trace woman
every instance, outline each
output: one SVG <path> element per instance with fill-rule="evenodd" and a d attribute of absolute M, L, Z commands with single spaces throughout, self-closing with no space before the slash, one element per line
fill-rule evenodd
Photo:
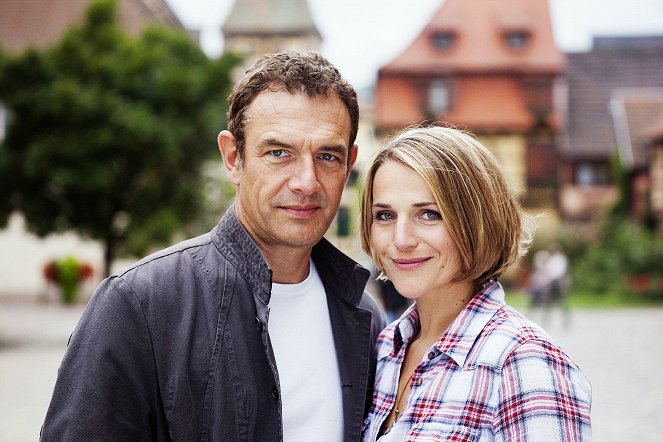
<path fill-rule="evenodd" d="M 504 292 L 497 279 L 526 249 L 531 239 L 528 220 L 509 191 L 505 179 L 494 156 L 471 135 L 451 128 L 430 127 L 407 130 L 397 135 L 375 159 L 368 169 L 362 203 L 361 226 L 362 248 L 372 256 L 382 276 L 388 278 L 402 295 L 415 301 L 405 313 L 382 332 L 378 342 L 378 362 L 372 406 L 364 425 L 364 441 L 445 440 L 504 440 L 515 441 L 588 440 L 591 436 L 590 410 L 591 400 L 590 384 L 570 358 L 539 328 L 504 303 Z"/>

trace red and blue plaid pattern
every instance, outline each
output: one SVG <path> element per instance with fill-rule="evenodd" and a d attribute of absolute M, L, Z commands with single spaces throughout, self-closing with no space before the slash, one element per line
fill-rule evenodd
<path fill-rule="evenodd" d="M 591 439 L 591 386 L 576 364 L 558 347 L 554 344 L 544 331 L 504 303 L 504 290 L 498 282 L 492 282 L 473 298 L 440 339 L 429 351 L 415 371 L 411 381 L 411 392 L 405 408 L 401 403 L 401 415 L 391 430 L 381 441 L 546 441 L 585 441 Z M 415 303 L 396 321 L 383 330 L 378 341 L 378 363 L 372 407 L 364 424 L 363 441 L 376 441 L 382 425 L 394 405 L 400 370 L 408 343 L 418 327 L 418 313 Z"/>

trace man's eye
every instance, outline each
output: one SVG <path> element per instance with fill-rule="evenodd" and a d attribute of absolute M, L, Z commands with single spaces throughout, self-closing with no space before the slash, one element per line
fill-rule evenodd
<path fill-rule="evenodd" d="M 322 159 L 326 161 L 336 161 L 338 158 L 335 156 L 329 153 L 323 153 L 321 156 Z"/>
<path fill-rule="evenodd" d="M 395 217 L 392 213 L 388 212 L 380 211 L 382 212 L 377 212 L 374 216 L 376 220 L 384 221 L 387 220 L 395 219 Z"/>
<path fill-rule="evenodd" d="M 282 149 L 278 149 L 270 151 L 270 155 L 274 157 L 280 157 L 284 156 L 286 152 Z"/>

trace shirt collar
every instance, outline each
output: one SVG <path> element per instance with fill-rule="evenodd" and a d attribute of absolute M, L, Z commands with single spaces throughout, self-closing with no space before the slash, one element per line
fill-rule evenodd
<path fill-rule="evenodd" d="M 446 354 L 460 366 L 463 367 L 470 351 L 482 331 L 497 312 L 505 305 L 503 288 L 498 281 L 490 281 L 477 293 L 451 324 L 440 340 L 436 343 L 435 348 L 439 351 Z"/>
<path fill-rule="evenodd" d="M 409 342 L 411 338 L 415 335 L 419 327 L 419 317 L 415 302 L 407 308 L 400 318 L 390 324 L 382 333 L 385 338 L 393 343 L 390 345 L 383 345 L 378 347 L 378 361 L 387 357 L 394 358 L 398 354 L 403 343 Z"/>
<path fill-rule="evenodd" d="M 464 366 L 470 351 L 482 331 L 498 310 L 505 305 L 503 288 L 498 281 L 490 281 L 478 292 L 450 325 L 448 329 L 436 343 L 433 348 L 434 351 L 446 354 L 460 366 Z M 402 345 L 410 340 L 416 333 L 419 327 L 419 317 L 415 302 L 404 312 L 402 316 L 388 327 L 384 332 L 394 345 L 389 346 L 381 346 L 379 350 L 378 359 L 382 359 L 386 357 L 395 357 L 399 352 Z"/>

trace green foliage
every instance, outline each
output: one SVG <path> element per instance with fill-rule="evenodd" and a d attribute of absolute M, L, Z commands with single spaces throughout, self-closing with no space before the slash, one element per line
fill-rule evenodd
<path fill-rule="evenodd" d="M 105 242 L 107 265 L 116 253 L 141 254 L 156 244 L 167 242 L 172 235 L 188 223 L 195 222 L 201 210 L 203 179 L 200 167 L 218 156 L 214 141 L 217 133 L 225 124 L 225 99 L 231 86 L 230 71 L 239 60 L 230 54 L 211 61 L 185 33 L 167 28 L 149 26 L 138 39 L 128 36 L 117 25 L 115 0 L 94 0 L 84 25 L 70 29 L 58 44 L 44 51 L 29 50 L 17 56 L 0 54 L 0 97 L 9 111 L 7 135 L 0 149 L 0 225 L 4 225 L 12 212 L 18 210 L 24 214 L 29 229 L 42 236 L 55 231 L 75 230 L 79 233 Z"/>
<path fill-rule="evenodd" d="M 79 278 L 79 263 L 75 258 L 71 257 L 59 261 L 57 269 L 58 273 L 59 283 L 62 293 L 63 301 L 68 304 L 73 303 L 78 295 L 78 289 L 80 281 Z"/>
<path fill-rule="evenodd" d="M 47 263 L 44 269 L 44 276 L 50 282 L 55 284 L 60 288 L 62 299 L 65 304 L 70 304 L 74 303 L 78 295 L 79 288 L 81 283 L 92 276 L 93 270 L 89 264 L 79 261 L 74 256 L 69 256 L 64 258 Z"/>
<path fill-rule="evenodd" d="M 619 296 L 631 302 L 663 302 L 663 236 L 659 234 L 646 222 L 639 224 L 629 219 L 629 208 L 630 204 L 628 175 L 616 152 L 612 158 L 613 174 L 620 197 L 608 214 L 600 230 L 599 238 L 588 239 L 592 236 L 582 232 L 564 235 L 561 244 L 572 265 L 572 277 L 574 290 L 581 293 L 590 293 L 604 297 Z"/>
<path fill-rule="evenodd" d="M 627 219 L 614 216 L 609 219 L 603 227 L 600 242 L 590 243 L 580 238 L 567 239 L 566 244 L 574 244 L 573 249 L 567 249 L 573 265 L 572 269 L 573 285 L 576 290 L 590 292 L 598 294 L 616 292 L 631 296 L 635 295 L 653 298 L 663 298 L 663 237 Z"/>
<path fill-rule="evenodd" d="M 621 158 L 618 151 L 616 149 L 611 156 L 611 165 L 612 175 L 615 181 L 615 185 L 618 191 L 619 198 L 611 210 L 609 216 L 619 218 L 627 217 L 629 212 L 629 183 L 626 169 L 622 163 Z"/>

